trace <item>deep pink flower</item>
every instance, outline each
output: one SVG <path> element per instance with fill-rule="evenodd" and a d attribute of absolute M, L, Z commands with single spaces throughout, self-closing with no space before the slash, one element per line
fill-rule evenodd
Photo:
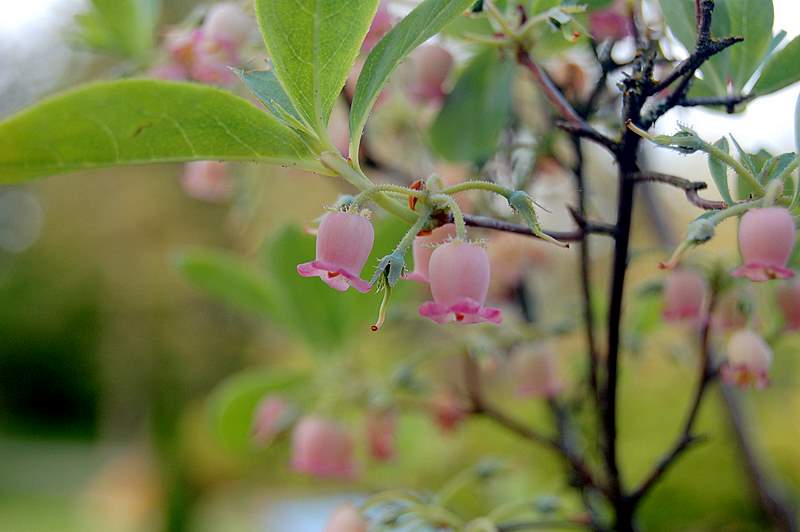
<path fill-rule="evenodd" d="M 454 224 L 446 224 L 436 228 L 427 235 L 421 236 L 417 236 L 414 240 L 412 249 L 413 253 L 413 262 L 414 268 L 412 272 L 405 276 L 405 279 L 416 281 L 422 283 L 428 283 L 428 278 L 429 262 L 436 245 L 442 243 L 451 238 L 455 237 L 456 233 Z"/>
<path fill-rule="evenodd" d="M 454 320 L 461 323 L 472 323 L 485 322 L 500 323 L 502 319 L 501 310 L 484 306 L 490 279 L 490 268 L 488 256 L 485 249 L 479 245 L 455 240 L 441 245 L 434 250 L 430 258 L 428 275 L 433 301 L 424 302 L 419 309 L 419 314 L 438 323 L 444 323 Z"/>
<path fill-rule="evenodd" d="M 523 397 L 553 398 L 564 390 L 564 383 L 559 373 L 557 358 L 556 354 L 550 347 L 545 345 L 534 351 L 516 352 L 512 360 L 511 368 L 516 385 L 516 394 Z"/>
<path fill-rule="evenodd" d="M 211 7 L 203 23 L 203 29 L 207 37 L 214 40 L 227 43 L 233 47 L 238 48 L 245 44 L 253 28 L 253 24 L 251 19 L 235 2 L 222 2 Z"/>
<path fill-rule="evenodd" d="M 769 383 L 768 374 L 772 359 L 772 350 L 762 337 L 750 329 L 743 329 L 733 334 L 729 340 L 727 350 L 727 359 L 721 369 L 722 379 L 729 384 L 734 384 L 743 388 L 751 385 L 759 389 L 764 388 Z"/>
<path fill-rule="evenodd" d="M 794 219 L 789 211 L 782 207 L 770 207 L 749 210 L 741 219 L 739 227 L 739 248 L 744 264 L 734 271 L 733 275 L 737 277 L 745 277 L 753 281 L 759 282 L 779 278 L 783 279 L 793 277 L 795 273 L 786 267 L 794 246 L 796 237 L 796 231 Z"/>
<path fill-rule="evenodd" d="M 613 40 L 620 40 L 633 34 L 630 20 L 625 11 L 625 5 L 624 1 L 617 1 L 614 6 L 609 8 L 595 11 L 589 14 L 589 26 L 591 35 L 597 40 L 600 41 L 608 39 Z"/>
<path fill-rule="evenodd" d="M 340 291 L 345 291 L 351 286 L 363 293 L 370 291 L 370 284 L 359 276 L 370 254 L 374 241 L 374 231 L 371 222 L 365 217 L 359 214 L 339 212 L 329 212 L 323 218 L 318 229 L 316 243 L 316 260 L 298 265 L 297 270 L 300 275 L 306 277 L 318 276 L 331 287 Z"/>
<path fill-rule="evenodd" d="M 379 5 L 370 27 L 362 45 L 362 53 L 369 53 L 374 47 L 383 37 L 387 33 L 393 28 L 393 18 L 388 8 L 388 1 L 382 0 Z"/>
<path fill-rule="evenodd" d="M 368 532 L 368 522 L 364 519 L 356 508 L 351 504 L 343 504 L 334 510 L 325 527 L 324 532 Z"/>
<path fill-rule="evenodd" d="M 293 416 L 293 409 L 282 397 L 274 395 L 268 395 L 262 399 L 256 408 L 253 418 L 252 433 L 254 442 L 259 446 L 266 446 L 281 432 L 285 429 Z"/>
<path fill-rule="evenodd" d="M 705 317 L 707 300 L 707 286 L 704 278 L 698 272 L 691 270 L 679 269 L 671 272 L 665 279 L 663 297 L 664 301 L 663 314 L 664 319 L 668 321 L 699 320 Z"/>
<path fill-rule="evenodd" d="M 782 285 L 778 290 L 777 299 L 783 314 L 784 318 L 785 327 L 790 330 L 800 330 L 800 280 L 793 280 Z"/>
<path fill-rule="evenodd" d="M 318 477 L 352 478 L 355 469 L 353 458 L 354 446 L 350 435 L 335 423 L 314 415 L 310 415 L 301 419 L 295 427 L 292 436 L 292 453 L 291 464 L 296 471 Z"/>
<path fill-rule="evenodd" d="M 373 410 L 367 413 L 366 422 L 366 426 L 367 440 L 370 456 L 375 459 L 381 461 L 391 460 L 395 454 L 395 445 L 397 414 L 393 409 L 383 409 L 381 410 Z"/>
<path fill-rule="evenodd" d="M 193 198 L 211 202 L 223 201 L 229 198 L 233 189 L 233 184 L 227 163 L 212 161 L 196 161 L 185 164 L 181 182 L 186 194 Z"/>
<path fill-rule="evenodd" d="M 452 69 L 454 61 L 452 55 L 445 48 L 435 45 L 427 45 L 419 48 L 412 54 L 410 59 L 413 69 L 413 78 L 409 89 L 410 95 L 414 100 L 425 103 L 441 103 L 445 96 L 444 84 Z"/>

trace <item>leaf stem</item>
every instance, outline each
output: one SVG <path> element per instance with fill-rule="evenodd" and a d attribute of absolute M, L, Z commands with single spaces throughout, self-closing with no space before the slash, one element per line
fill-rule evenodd
<path fill-rule="evenodd" d="M 489 181 L 479 180 L 475 180 L 473 181 L 468 181 L 448 187 L 440 191 L 440 193 L 450 195 L 471 190 L 480 190 L 492 192 L 507 198 L 514 192 L 510 189 Z"/>
<path fill-rule="evenodd" d="M 467 234 L 466 225 L 462 211 L 453 197 L 446 194 L 436 194 L 429 197 L 433 203 L 440 202 L 445 204 L 453 217 L 453 221 L 456 227 L 456 234 L 459 239 L 466 241 L 467 239 Z"/>

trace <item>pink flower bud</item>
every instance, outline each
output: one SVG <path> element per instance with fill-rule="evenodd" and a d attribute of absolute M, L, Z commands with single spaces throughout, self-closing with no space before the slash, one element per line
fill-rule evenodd
<path fill-rule="evenodd" d="M 446 433 L 454 431 L 467 416 L 468 412 L 466 407 L 460 399 L 454 394 L 448 391 L 443 391 L 434 397 L 431 404 L 434 421 L 441 430 Z"/>
<path fill-rule="evenodd" d="M 793 277 L 795 273 L 786 267 L 795 243 L 796 231 L 794 219 L 789 211 L 782 207 L 769 207 L 749 210 L 741 219 L 739 227 L 739 246 L 744 264 L 733 272 L 734 277 L 744 277 L 757 282 L 779 278 L 783 279 Z"/>
<path fill-rule="evenodd" d="M 340 291 L 345 291 L 351 286 L 363 293 L 370 291 L 370 284 L 359 276 L 370 254 L 374 240 L 374 232 L 371 222 L 365 217 L 359 214 L 339 212 L 329 212 L 323 218 L 318 229 L 316 243 L 316 257 L 314 261 L 298 265 L 297 270 L 300 275 L 306 277 L 318 276 L 331 287 Z"/>
<path fill-rule="evenodd" d="M 698 272 L 691 270 L 679 269 L 671 272 L 665 279 L 663 297 L 664 301 L 663 314 L 664 319 L 668 321 L 678 321 L 687 320 L 696 321 L 705 317 L 707 301 L 707 286 L 704 278 Z"/>
<path fill-rule="evenodd" d="M 410 57 L 413 70 L 413 76 L 411 85 L 409 89 L 410 95 L 413 99 L 419 102 L 438 104 L 445 98 L 444 84 L 453 66 L 454 61 L 452 55 L 444 47 L 433 45 L 419 47 Z"/>
<path fill-rule="evenodd" d="M 233 183 L 229 174 L 228 164 L 214 161 L 197 161 L 188 163 L 184 167 L 184 173 L 181 180 L 185 193 L 193 198 L 211 202 L 223 201 L 229 198 L 233 189 Z"/>
<path fill-rule="evenodd" d="M 236 48 L 241 47 L 246 41 L 253 27 L 253 22 L 243 10 L 234 2 L 224 2 L 215 5 L 211 8 L 205 18 L 203 25 L 203 29 L 206 35 L 210 38 L 218 41 L 227 43 Z"/>
<path fill-rule="evenodd" d="M 503 320 L 500 309 L 483 306 L 487 295 L 490 278 L 490 265 L 486 250 L 479 245 L 455 240 L 441 245 L 434 250 L 430 258 L 428 275 L 433 301 L 424 302 L 419 309 L 420 315 L 439 323 L 446 323 L 454 319 L 456 322 L 469 324 L 487 321 L 498 324 Z"/>
<path fill-rule="evenodd" d="M 388 7 L 388 2 L 382 0 L 379 5 L 368 32 L 362 45 L 362 53 L 369 53 L 382 38 L 387 33 L 393 28 L 393 18 L 390 13 Z"/>
<path fill-rule="evenodd" d="M 516 393 L 522 397 L 554 398 L 564 390 L 564 383 L 559 373 L 557 357 L 551 346 L 544 345 L 532 351 L 525 351 L 514 354 L 511 366 L 513 378 L 516 382 Z"/>
<path fill-rule="evenodd" d="M 617 1 L 614 6 L 607 9 L 599 10 L 592 12 L 589 16 L 589 26 L 591 35 L 598 41 L 607 40 L 620 40 L 633 34 L 632 33 L 631 22 L 625 12 L 625 5 L 624 1 Z"/>
<path fill-rule="evenodd" d="M 292 467 L 298 472 L 318 477 L 352 478 L 354 471 L 353 453 L 354 447 L 351 437 L 337 424 L 317 416 L 312 415 L 302 418 L 295 426 L 292 437 Z"/>
<path fill-rule="evenodd" d="M 269 395 L 262 399 L 256 408 L 253 420 L 252 433 L 253 441 L 259 446 L 263 447 L 268 445 L 280 432 L 286 428 L 293 416 L 293 408 L 280 396 Z"/>
<path fill-rule="evenodd" d="M 742 388 L 752 385 L 759 389 L 764 388 L 768 383 L 768 373 L 772 358 L 772 350 L 760 335 L 749 329 L 743 329 L 733 334 L 729 340 L 728 345 L 727 359 L 721 370 L 722 379 L 729 384 L 734 384 Z"/>
<path fill-rule="evenodd" d="M 381 410 L 375 410 L 368 412 L 366 419 L 366 426 L 367 440 L 370 456 L 376 460 L 385 461 L 392 459 L 395 454 L 395 446 L 396 426 L 397 416 L 395 411 L 390 409 L 385 409 Z"/>
<path fill-rule="evenodd" d="M 414 239 L 413 246 L 413 256 L 414 270 L 404 278 L 422 283 L 428 283 L 428 271 L 430 258 L 434 250 L 434 245 L 442 243 L 451 238 L 455 237 L 456 233 L 454 224 L 447 224 L 434 229 L 429 235 L 418 236 Z"/>
<path fill-rule="evenodd" d="M 784 317 L 785 327 L 789 330 L 800 330 L 800 280 L 794 280 L 779 287 L 777 297 L 778 303 L 782 311 Z"/>
<path fill-rule="evenodd" d="M 351 504 L 344 504 L 335 509 L 325 527 L 324 532 L 368 532 L 368 523 L 361 515 L 355 507 Z"/>

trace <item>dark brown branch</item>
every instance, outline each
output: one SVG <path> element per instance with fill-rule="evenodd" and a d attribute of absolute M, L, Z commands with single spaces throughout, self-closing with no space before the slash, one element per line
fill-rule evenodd
<path fill-rule="evenodd" d="M 671 185 L 684 191 L 688 200 L 693 204 L 698 207 L 705 210 L 722 210 L 729 206 L 723 201 L 708 200 L 700 197 L 698 191 L 703 190 L 707 188 L 707 184 L 703 182 L 692 181 L 676 176 L 655 172 L 634 174 L 633 178 L 638 182 L 656 182 Z"/>
<path fill-rule="evenodd" d="M 745 95 L 738 95 L 719 97 L 705 97 L 685 98 L 676 105 L 683 107 L 689 107 L 704 106 L 708 107 L 719 106 L 725 107 L 729 109 L 733 108 L 735 110 L 736 105 L 747 102 L 755 98 L 756 94 L 749 94 Z"/>
<path fill-rule="evenodd" d="M 693 445 L 702 441 L 703 437 L 694 434 L 694 428 L 701 405 L 710 383 L 716 378 L 717 374 L 711 354 L 710 338 L 711 316 L 716 305 L 716 292 L 712 292 L 711 301 L 700 334 L 700 354 L 698 378 L 696 388 L 693 399 L 689 407 L 683 427 L 674 445 L 659 461 L 653 470 L 645 479 L 639 487 L 633 491 L 629 497 L 631 503 L 635 506 L 642 500 L 675 462 L 679 456 Z"/>
<path fill-rule="evenodd" d="M 517 55 L 517 61 L 531 73 L 549 101 L 567 123 L 559 126 L 577 135 L 597 142 L 613 151 L 616 145 L 614 141 L 593 128 L 572 106 L 545 71 L 536 63 L 524 49 L 519 49 Z"/>
<path fill-rule="evenodd" d="M 667 88 L 680 78 L 693 76 L 698 69 L 711 57 L 721 52 L 731 46 L 739 42 L 744 41 L 742 37 L 734 36 L 716 40 L 706 40 L 703 46 L 699 45 L 696 51 L 681 63 L 665 78 L 652 86 L 648 92 L 651 96 Z M 710 0 L 703 0 L 707 2 Z"/>
<path fill-rule="evenodd" d="M 527 225 L 512 223 L 484 216 L 465 214 L 464 219 L 467 226 L 478 227 L 536 237 L 536 236 Z M 583 240 L 586 234 L 598 234 L 610 236 L 614 236 L 614 226 L 598 222 L 591 222 L 583 221 L 584 225 L 576 231 L 569 231 L 565 232 L 557 231 L 544 231 L 547 235 L 558 240 L 566 242 L 573 242 Z"/>

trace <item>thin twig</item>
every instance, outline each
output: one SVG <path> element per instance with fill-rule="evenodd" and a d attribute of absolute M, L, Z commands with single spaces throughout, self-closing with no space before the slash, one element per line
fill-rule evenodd
<path fill-rule="evenodd" d="M 723 201 L 708 200 L 700 197 L 697 191 L 707 189 L 708 185 L 704 182 L 692 181 L 676 176 L 655 172 L 648 172 L 646 173 L 638 173 L 632 177 L 638 182 L 654 182 L 667 184 L 683 190 L 687 198 L 691 203 L 700 208 L 706 210 L 722 210 L 729 206 Z"/>
<path fill-rule="evenodd" d="M 467 226 L 478 227 L 536 237 L 533 231 L 526 225 L 508 222 L 485 216 L 464 214 L 464 219 Z M 614 236 L 614 227 L 608 224 L 597 222 L 585 222 L 584 226 L 575 231 L 544 231 L 544 233 L 553 238 L 561 241 L 572 242 L 583 240 L 586 234 L 594 234 Z"/>

